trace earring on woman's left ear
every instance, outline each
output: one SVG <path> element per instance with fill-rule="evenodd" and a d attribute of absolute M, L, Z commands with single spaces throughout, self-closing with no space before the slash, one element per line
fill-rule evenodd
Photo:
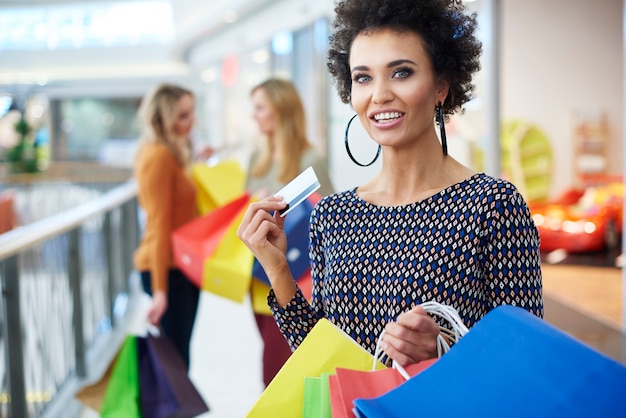
<path fill-rule="evenodd" d="M 445 129 L 444 118 L 442 106 L 442 102 L 439 102 L 436 108 L 438 124 L 439 124 L 441 141 L 444 156 L 448 156 L 447 141 Z"/>

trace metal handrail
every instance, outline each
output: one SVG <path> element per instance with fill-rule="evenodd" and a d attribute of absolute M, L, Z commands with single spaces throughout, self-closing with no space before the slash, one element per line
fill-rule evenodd
<path fill-rule="evenodd" d="M 134 272 L 132 265 L 132 252 L 138 243 L 139 235 L 137 197 L 137 183 L 133 178 L 101 195 L 76 207 L 0 234 L 0 274 L 2 289 L 0 304 L 4 316 L 0 337 L 4 339 L 9 388 L 8 409 L 0 411 L 0 415 L 13 418 L 70 416 L 66 405 L 76 388 L 76 384 L 90 375 L 94 352 L 104 339 L 110 352 L 119 331 L 124 319 L 114 314 L 117 296 L 127 297 L 127 308 L 134 303 L 135 292 L 130 279 Z M 41 357 L 24 350 L 33 347 L 32 337 L 41 342 L 50 337 L 49 332 L 35 334 L 36 330 L 29 329 L 25 321 L 41 320 L 36 329 L 43 329 L 56 313 L 43 311 L 37 304 L 27 304 L 29 296 L 44 283 L 57 283 L 52 290 L 67 289 L 57 296 L 51 294 L 44 298 L 50 302 L 59 296 L 67 306 L 60 323 L 64 327 L 70 327 L 73 333 L 57 340 L 61 349 L 74 351 L 61 373 L 46 377 L 53 383 L 50 394 L 53 398 L 42 402 L 38 408 L 28 404 L 27 398 L 32 398 L 32 393 L 27 393 L 27 376 L 32 377 L 25 368 L 26 361 L 32 369 L 34 360 L 41 368 L 50 357 L 43 351 Z M 60 271 L 57 265 L 47 266 L 50 248 L 55 248 L 64 260 Z M 94 319 L 100 325 L 108 323 L 107 328 L 114 332 L 94 332 Z M 87 253 L 94 242 L 97 234 L 97 256 Z M 93 310 L 89 301 L 84 301 L 83 296 L 97 302 L 100 308 Z M 24 346 L 26 335 L 30 335 L 31 344 Z M 106 263 L 101 267 L 93 267 L 94 262 Z M 83 228 L 94 223 L 98 224 L 95 231 L 93 227 Z M 52 260 L 58 262 L 58 256 L 52 256 Z M 36 261 L 35 265 L 26 265 L 31 261 Z M 128 309 L 124 309 L 123 315 L 129 314 Z"/>
<path fill-rule="evenodd" d="M 17 228 L 0 235 L 0 260 L 7 258 L 20 252 L 27 248 L 43 242 L 48 239 L 76 228 L 85 222 L 97 216 L 102 215 L 126 202 L 137 194 L 137 184 L 135 179 L 130 179 L 125 183 L 116 187 L 102 196 L 75 208 Z"/>

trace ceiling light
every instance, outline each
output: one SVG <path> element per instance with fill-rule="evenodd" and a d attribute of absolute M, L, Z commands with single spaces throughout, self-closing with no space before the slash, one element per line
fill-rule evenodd
<path fill-rule="evenodd" d="M 267 50 L 263 49 L 261 50 L 255 51 L 252 55 L 252 61 L 257 64 L 262 64 L 268 62 L 269 58 L 269 53 Z"/>

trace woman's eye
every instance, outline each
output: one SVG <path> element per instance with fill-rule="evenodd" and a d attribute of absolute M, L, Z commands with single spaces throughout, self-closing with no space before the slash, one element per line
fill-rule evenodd
<path fill-rule="evenodd" d="M 392 77 L 397 78 L 406 78 L 410 76 L 413 72 L 411 69 L 403 68 L 395 70 Z"/>
<path fill-rule="evenodd" d="M 370 80 L 370 77 L 364 74 L 355 74 L 353 77 L 353 82 L 358 84 L 362 84 Z"/>

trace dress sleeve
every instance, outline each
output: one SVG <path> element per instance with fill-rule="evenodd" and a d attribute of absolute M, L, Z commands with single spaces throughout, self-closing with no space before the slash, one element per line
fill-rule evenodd
<path fill-rule="evenodd" d="M 317 226 L 319 222 L 319 214 L 316 207 L 311 214 L 311 218 L 309 235 L 310 239 L 309 252 L 313 285 L 312 296 L 312 304 L 309 303 L 299 288 L 291 301 L 284 308 L 278 305 L 274 292 L 271 290 L 268 296 L 268 303 L 279 328 L 286 338 L 291 346 L 292 350 L 296 349 L 316 324 L 324 316 L 319 292 L 323 267 L 321 264 L 322 256 L 322 248 L 319 240 L 320 234 Z"/>
<path fill-rule="evenodd" d="M 539 317 L 543 317 L 542 279 L 540 263 L 539 240 L 539 235 L 526 203 L 518 191 L 514 190 L 510 195 L 506 195 L 496 201 L 486 220 L 489 232 L 486 245 L 485 282 L 485 298 L 488 305 L 486 309 L 491 309 L 499 305 L 508 304 L 522 307 Z"/>
<path fill-rule="evenodd" d="M 173 229 L 174 196 L 175 172 L 178 168 L 175 160 L 166 148 L 155 152 L 148 163 L 144 164 L 143 173 L 139 186 L 144 189 L 142 204 L 146 213 L 147 220 L 151 225 L 151 230 L 155 233 L 149 252 L 152 291 L 168 291 L 167 279 L 171 256 L 171 236 Z"/>

